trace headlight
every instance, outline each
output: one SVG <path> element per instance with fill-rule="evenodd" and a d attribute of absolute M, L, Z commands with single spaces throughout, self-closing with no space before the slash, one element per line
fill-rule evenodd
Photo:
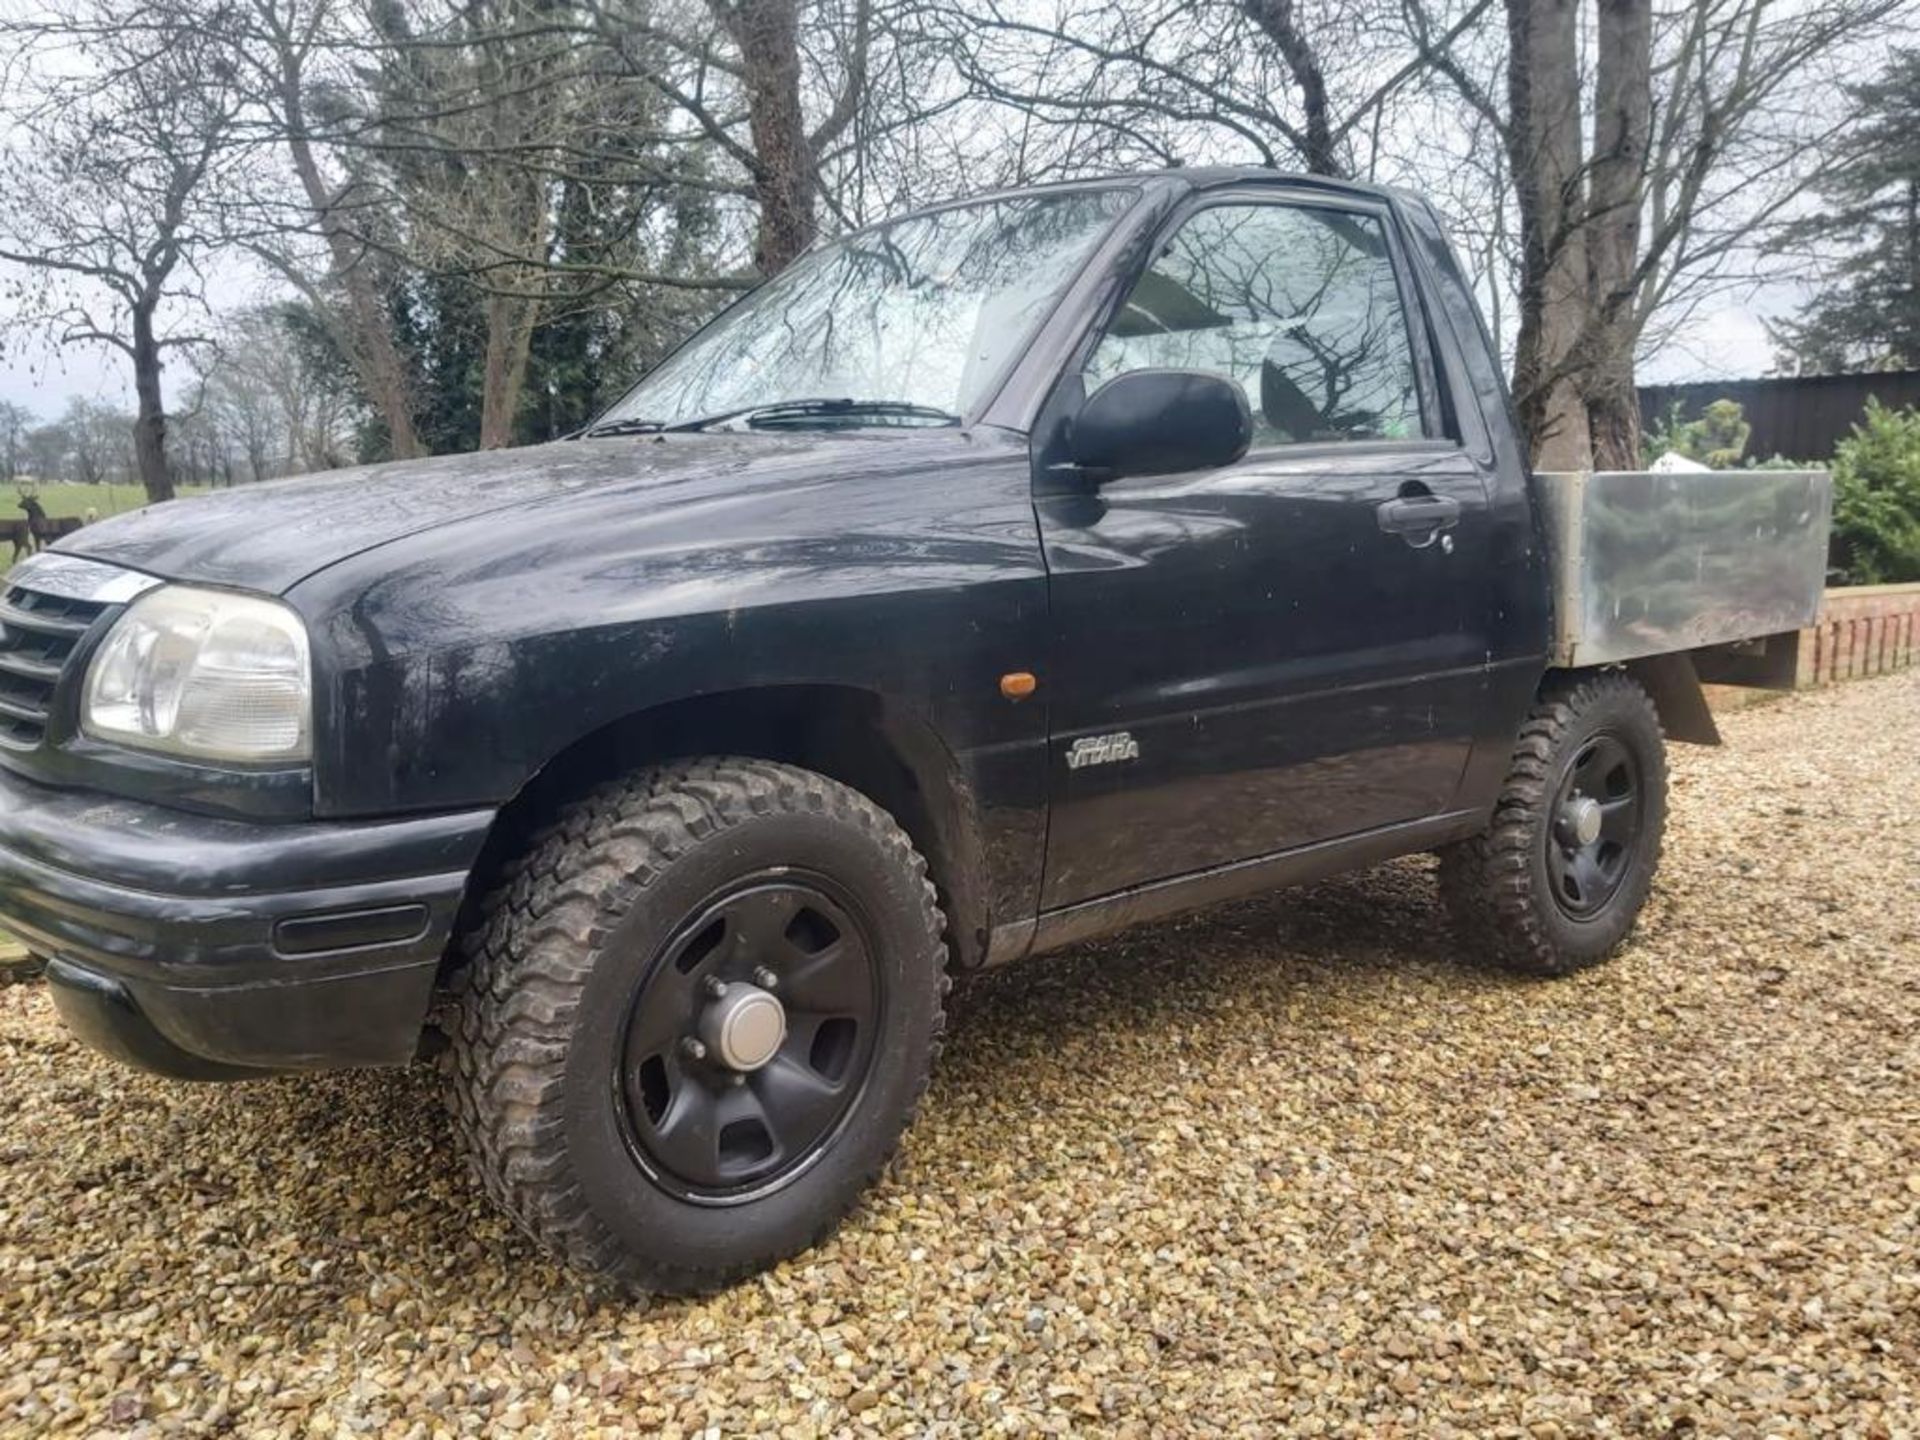
<path fill-rule="evenodd" d="M 142 596 L 118 619 L 92 661 L 86 681 L 82 725 L 85 732 L 100 739 L 202 759 L 233 762 L 300 762 L 309 759 L 311 691 L 308 640 L 303 622 L 290 608 L 269 599 L 168 585 Z"/>

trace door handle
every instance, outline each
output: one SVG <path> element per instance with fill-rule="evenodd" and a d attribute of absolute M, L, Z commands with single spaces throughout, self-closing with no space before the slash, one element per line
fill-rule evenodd
<path fill-rule="evenodd" d="M 1379 527 L 1383 532 L 1410 537 L 1410 541 L 1423 539 L 1421 543 L 1430 543 L 1438 532 L 1458 525 L 1461 512 L 1460 502 L 1452 497 L 1428 494 L 1402 496 L 1381 503 L 1376 510 Z"/>

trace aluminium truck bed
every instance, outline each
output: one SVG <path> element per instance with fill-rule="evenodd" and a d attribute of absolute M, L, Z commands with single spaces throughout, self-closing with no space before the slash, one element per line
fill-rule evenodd
<path fill-rule="evenodd" d="M 1551 559 L 1554 612 L 1553 664 L 1566 667 L 1608 664 L 1797 632 L 1815 621 L 1825 583 L 1832 485 L 1825 471 L 1720 471 L 1693 473 L 1613 472 L 1540 473 L 1534 479 Z"/>

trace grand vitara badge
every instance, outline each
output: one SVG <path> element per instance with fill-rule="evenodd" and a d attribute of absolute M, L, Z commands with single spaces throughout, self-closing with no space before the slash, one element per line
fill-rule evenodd
<path fill-rule="evenodd" d="M 1137 744 L 1129 732 L 1116 732 L 1111 734 L 1083 737 L 1075 741 L 1066 754 L 1070 770 L 1137 759 L 1140 752 Z"/>

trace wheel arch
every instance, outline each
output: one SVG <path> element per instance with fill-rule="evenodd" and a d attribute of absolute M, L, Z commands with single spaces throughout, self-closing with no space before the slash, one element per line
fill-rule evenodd
<path fill-rule="evenodd" d="M 1643 657 L 1625 662 L 1620 668 L 1646 691 L 1652 700 L 1667 740 L 1706 746 L 1719 746 L 1722 740 L 1690 652 L 1683 651 Z M 1545 684 L 1560 676 L 1576 681 L 1584 676 L 1602 673 L 1601 669 L 1557 669 L 1549 671 Z"/>
<path fill-rule="evenodd" d="M 506 864 L 524 849 L 542 822 L 566 802 L 600 782 L 645 766 L 703 755 L 730 755 L 799 765 L 855 788 L 894 817 L 925 859 L 947 921 L 952 960 L 963 969 L 983 961 L 990 924 L 982 840 L 976 804 L 953 753 L 928 722 L 870 689 L 834 684 L 793 684 L 745 688 L 686 697 L 636 711 L 580 736 L 548 758 L 499 811 L 469 877 L 456 934 L 476 922 L 480 905 Z M 445 963 L 450 969 L 459 963 L 456 946 Z"/>

